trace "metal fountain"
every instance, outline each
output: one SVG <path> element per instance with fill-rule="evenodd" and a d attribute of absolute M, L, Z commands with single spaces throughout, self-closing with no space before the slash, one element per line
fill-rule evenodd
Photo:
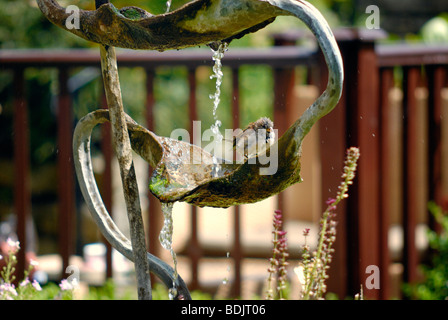
<path fill-rule="evenodd" d="M 300 181 L 300 161 L 302 140 L 319 119 L 333 110 L 340 98 L 343 84 L 343 70 L 342 59 L 331 29 L 319 11 L 306 1 L 298 0 L 195 0 L 174 11 L 158 15 L 154 15 L 138 7 L 115 8 L 112 3 L 97 1 L 94 11 L 79 10 L 80 28 L 68 29 L 65 23 L 70 14 L 54 0 L 37 0 L 40 9 L 51 22 L 68 31 L 87 40 L 100 44 L 102 70 L 109 110 L 94 111 L 80 120 L 74 132 L 73 145 L 75 169 L 84 198 L 99 229 L 114 248 L 135 263 L 139 299 L 151 299 L 151 292 L 148 270 L 160 278 L 172 291 L 174 299 L 191 299 L 188 288 L 180 276 L 166 263 L 146 251 L 139 198 L 132 158 L 132 149 L 154 168 L 150 183 L 150 191 L 163 203 L 185 202 L 198 206 L 224 207 L 260 201 L 271 196 Z M 176 140 L 158 136 L 137 123 L 124 112 L 120 88 L 114 47 L 162 51 L 172 49 L 181 49 L 205 44 L 215 48 L 222 42 L 228 43 L 249 33 L 254 32 L 273 22 L 277 16 L 294 16 L 303 21 L 314 35 L 323 53 L 329 72 L 327 88 L 319 97 L 272 146 L 251 160 L 241 163 L 222 162 L 217 175 L 213 174 L 213 155 L 197 146 Z M 94 177 L 90 153 L 91 132 L 94 127 L 107 121 L 111 121 L 115 150 L 118 158 L 131 230 L 131 240 L 124 236 L 111 218 L 104 205 Z M 264 157 L 268 156 L 278 158 L 278 165 L 274 173 L 268 174 Z"/>

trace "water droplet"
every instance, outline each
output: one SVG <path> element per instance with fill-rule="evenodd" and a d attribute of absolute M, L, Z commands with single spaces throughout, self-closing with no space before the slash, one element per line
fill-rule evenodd
<path fill-rule="evenodd" d="M 230 272 L 230 264 L 229 264 L 226 269 L 227 273 L 226 277 L 224 278 L 222 282 L 223 284 L 227 284 L 229 282 L 228 278 L 229 280 Z M 229 260 L 230 258 L 230 251 L 227 251 L 226 254 L 226 259 Z M 228 238 L 228 233 L 227 236 Z"/>
<path fill-rule="evenodd" d="M 174 300 L 174 299 L 177 295 L 178 294 L 177 290 L 174 285 L 173 283 L 173 288 L 170 288 L 168 291 L 169 298 L 170 300 Z"/>

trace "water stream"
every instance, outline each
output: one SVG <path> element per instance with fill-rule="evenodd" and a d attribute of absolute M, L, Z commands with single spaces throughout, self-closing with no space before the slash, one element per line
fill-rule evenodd
<path fill-rule="evenodd" d="M 166 5 L 167 8 L 165 13 L 168 13 L 170 10 L 172 2 L 172 0 L 167 0 Z"/>
<path fill-rule="evenodd" d="M 222 144 L 223 136 L 220 131 L 221 122 L 218 118 L 217 114 L 217 110 L 220 102 L 221 88 L 222 81 L 223 77 L 222 66 L 222 59 L 224 56 L 225 50 L 227 52 L 228 44 L 224 42 L 221 42 L 216 50 L 212 49 L 213 54 L 212 58 L 214 62 L 213 73 L 210 77 L 210 79 L 216 79 L 215 92 L 208 97 L 213 100 L 213 117 L 215 121 L 211 126 L 212 133 L 214 134 L 214 140 L 215 146 L 214 150 L 221 150 Z M 214 165 L 213 176 L 216 177 L 220 169 L 220 165 L 215 156 L 213 159 Z"/>
<path fill-rule="evenodd" d="M 213 71 L 213 75 L 210 76 L 210 80 L 216 78 L 215 94 L 209 96 L 209 98 L 213 100 L 213 116 L 215 123 L 211 127 L 212 132 L 214 135 L 214 140 L 215 146 L 214 150 L 222 150 L 222 144 L 223 136 L 220 131 L 221 121 L 218 119 L 217 110 L 220 102 L 221 88 L 223 78 L 222 63 L 222 58 L 224 57 L 224 53 L 228 50 L 228 43 L 221 42 L 215 51 L 212 47 L 213 56 L 212 58 L 214 62 Z M 213 158 L 214 168 L 212 173 L 214 177 L 218 176 L 218 173 L 221 167 L 219 162 L 215 156 Z M 229 282 L 230 268 L 230 264 L 227 268 L 227 276 L 221 281 L 225 285 Z M 226 252 L 226 258 L 228 262 L 230 257 L 230 252 Z"/>
<path fill-rule="evenodd" d="M 171 300 L 177 295 L 175 283 L 178 275 L 177 268 L 177 257 L 175 252 L 172 246 L 173 232 L 173 216 L 172 218 L 173 203 L 161 203 L 162 211 L 164 218 L 164 223 L 159 235 L 159 240 L 163 248 L 169 251 L 172 257 L 174 268 L 174 274 L 173 287 L 169 289 L 169 296 Z"/>
<path fill-rule="evenodd" d="M 215 93 L 209 97 L 213 100 L 213 116 L 215 121 L 211 128 L 214 135 L 215 148 L 221 148 L 223 137 L 220 131 L 221 122 L 217 116 L 217 111 L 220 101 L 221 87 L 223 75 L 221 61 L 227 48 L 227 43 L 220 43 L 217 50 L 213 50 L 213 59 L 214 63 L 213 72 L 209 79 L 216 79 Z M 173 216 L 172 218 L 173 203 L 162 203 L 162 210 L 164 218 L 164 223 L 159 235 L 159 240 L 163 248 L 169 251 L 172 257 L 174 268 L 174 276 L 173 287 L 169 289 L 169 298 L 172 299 L 177 295 L 175 283 L 178 275 L 177 270 L 177 256 L 172 246 L 173 234 Z M 170 153 L 173 157 L 168 162 L 172 171 L 176 171 L 176 169 L 184 159 L 178 158 L 179 152 L 174 151 L 174 146 L 170 145 Z M 213 167 L 213 174 L 216 178 L 220 169 L 219 161 L 213 156 L 214 169 Z M 167 0 L 167 13 L 169 10 L 171 1 Z M 229 257 L 229 252 L 226 256 Z"/>
<path fill-rule="evenodd" d="M 226 256 L 226 261 L 228 265 L 226 268 L 226 273 L 227 273 L 223 280 L 222 279 L 222 284 L 225 285 L 229 282 L 230 276 L 230 269 L 231 271 L 230 264 L 230 253 L 231 252 L 227 251 Z"/>

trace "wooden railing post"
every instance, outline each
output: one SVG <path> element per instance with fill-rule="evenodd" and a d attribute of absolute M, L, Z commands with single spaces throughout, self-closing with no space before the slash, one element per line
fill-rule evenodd
<path fill-rule="evenodd" d="M 398 166 L 390 160 L 400 152 L 392 149 L 400 149 L 396 142 L 402 138 L 397 136 L 397 123 L 393 121 L 397 118 L 390 115 L 398 113 L 391 108 L 390 99 L 390 90 L 394 87 L 393 68 L 387 68 L 380 71 L 380 81 L 381 91 L 380 95 L 381 103 L 380 108 L 381 130 L 380 140 L 381 144 L 380 150 L 381 154 L 380 167 L 381 165 L 380 195 L 381 199 L 380 208 L 380 229 L 381 233 L 380 242 L 380 263 L 379 268 L 384 271 L 381 273 L 380 284 L 381 289 L 380 294 L 380 299 L 386 299 L 390 298 L 391 278 L 387 271 L 391 262 L 387 237 L 390 226 L 391 217 L 397 213 L 392 211 L 398 207 L 393 205 L 397 202 L 397 192 L 394 192 L 394 179 L 397 175 L 394 171 Z M 399 161 L 402 157 L 395 157 L 395 161 Z M 400 177 L 401 173 L 397 173 Z"/>
<path fill-rule="evenodd" d="M 354 184 L 350 189 L 347 204 L 347 270 L 348 294 L 352 295 L 360 291 L 362 284 L 365 298 L 372 299 L 380 298 L 379 276 L 389 270 L 379 270 L 381 274 L 377 274 L 381 260 L 381 237 L 386 236 L 381 234 L 380 221 L 380 148 L 379 107 L 380 103 L 379 94 L 379 76 L 375 46 L 375 41 L 385 35 L 381 32 L 358 29 L 347 29 L 336 35 L 343 55 L 346 79 L 345 86 L 345 98 L 347 127 L 346 138 L 347 147 L 356 145 L 360 150 L 361 156 L 358 164 L 357 177 Z"/>
<path fill-rule="evenodd" d="M 233 224 L 234 241 L 232 253 L 233 252 L 234 265 L 235 273 L 234 277 L 233 294 L 234 297 L 240 297 L 242 290 L 242 272 L 241 274 L 243 253 L 241 239 L 241 211 L 239 206 L 234 206 L 233 210 L 234 217 Z M 232 109 L 233 129 L 236 129 L 240 127 L 240 123 L 239 84 L 239 68 L 232 68 Z"/>
<path fill-rule="evenodd" d="M 18 254 L 17 274 L 19 279 L 21 278 L 25 269 L 26 261 L 26 253 L 28 241 L 26 233 L 26 224 L 31 208 L 30 179 L 29 132 L 29 126 L 28 113 L 25 88 L 24 68 L 16 68 L 14 71 L 14 202 L 15 212 L 17 219 L 17 233 L 21 248 Z"/>
<path fill-rule="evenodd" d="M 291 124 L 287 116 L 291 114 L 291 110 L 294 97 L 295 71 L 293 67 L 288 67 L 284 68 L 273 68 L 274 84 L 274 105 L 273 116 L 274 126 L 278 131 L 278 136 L 281 137 Z M 275 39 L 275 46 L 295 46 L 295 34 L 282 36 L 278 35 Z M 283 221 L 284 225 L 287 218 L 287 214 L 284 210 L 284 192 L 280 192 L 277 196 L 277 210 L 282 211 Z"/>
<path fill-rule="evenodd" d="M 113 217 L 113 202 L 112 189 L 113 185 L 112 172 L 112 158 L 113 154 L 112 149 L 112 140 L 111 127 L 109 122 L 107 122 L 102 125 L 101 130 L 101 147 L 105 165 L 104 166 L 103 177 L 102 179 L 101 190 L 103 201 L 111 217 Z M 113 274 L 113 270 L 112 247 L 110 243 L 103 237 L 103 241 L 106 247 L 106 273 L 105 278 L 107 279 L 112 278 Z M 102 101 L 102 108 L 107 109 L 108 108 L 106 99 L 103 88 L 101 97 Z"/>
<path fill-rule="evenodd" d="M 448 210 L 448 204 L 444 198 L 443 185 L 443 178 L 442 169 L 443 165 L 442 144 L 442 136 L 442 121 L 443 115 L 442 90 L 447 84 L 447 70 L 446 66 L 435 65 L 427 68 L 428 78 L 428 151 L 428 198 L 444 208 L 446 210 Z M 432 230 L 442 231 L 440 226 L 431 215 L 429 218 L 429 225 Z"/>
<path fill-rule="evenodd" d="M 346 146 L 346 94 L 344 90 L 340 101 L 333 111 L 321 119 L 318 124 L 319 130 L 321 173 L 321 201 L 323 207 L 327 199 L 334 198 L 338 189 L 341 179 L 340 175 L 343 170 Z M 337 232 L 332 261 L 327 282 L 328 291 L 337 294 L 341 299 L 347 295 L 347 280 L 348 276 L 347 269 L 347 224 L 346 201 L 342 201 L 336 210 Z M 325 64 L 323 55 L 319 54 L 319 64 L 316 70 L 312 70 L 316 75 L 312 77 L 314 86 L 315 85 L 319 88 L 319 92 L 324 92 L 328 79 L 328 71 L 324 68 Z"/>
<path fill-rule="evenodd" d="M 63 67 L 59 71 L 59 86 L 58 123 L 58 178 L 59 216 L 59 248 L 62 259 L 62 272 L 61 277 L 64 278 L 65 271 L 69 264 L 69 260 L 70 256 L 73 252 L 73 244 L 72 231 L 74 220 L 74 174 L 73 165 L 72 146 L 73 126 L 71 104 L 70 96 L 68 88 L 68 69 Z"/>
<path fill-rule="evenodd" d="M 322 201 L 335 196 L 339 185 L 344 164 L 345 150 L 352 145 L 360 148 L 361 156 L 354 186 L 350 188 L 348 201 L 340 204 L 337 210 L 338 231 L 333 260 L 328 281 L 328 291 L 336 293 L 342 298 L 358 293 L 362 284 L 367 298 L 380 298 L 379 290 L 365 287 L 366 271 L 369 265 L 380 267 L 380 240 L 382 236 L 380 232 L 380 189 L 379 92 L 379 75 L 375 50 L 375 40 L 384 36 L 383 32 L 357 29 L 343 29 L 335 32 L 345 65 L 345 85 L 342 97 L 337 107 L 319 121 L 319 126 L 321 146 L 320 155 L 322 175 Z M 327 71 L 324 67 L 324 62 L 321 55 L 316 77 L 311 77 L 322 93 L 327 84 Z M 281 103 L 276 108 L 277 114 L 281 113 Z M 290 38 L 286 44 L 292 44 Z M 284 99 L 282 94 L 278 100 Z M 283 85 L 283 91 L 288 86 Z"/>
<path fill-rule="evenodd" d="M 404 108 L 404 140 L 403 144 L 404 150 L 403 209 L 403 225 L 404 237 L 403 260 L 403 280 L 406 282 L 415 282 L 418 278 L 418 270 L 419 258 L 416 243 L 416 229 L 418 221 L 422 214 L 422 210 L 426 211 L 426 207 L 421 206 L 422 183 L 419 173 L 419 168 L 422 164 L 420 158 L 422 154 L 422 146 L 421 142 L 423 138 L 419 129 L 423 122 L 422 118 L 419 114 L 416 92 L 417 88 L 421 86 L 422 78 L 420 67 L 406 67 L 403 72 Z M 427 195 L 423 195 L 425 203 L 427 200 Z"/>
<path fill-rule="evenodd" d="M 199 278 L 199 269 L 200 259 L 203 255 L 199 239 L 199 233 L 198 208 L 195 206 L 191 206 L 191 236 L 189 242 L 187 254 L 191 260 L 191 282 L 189 286 L 191 290 L 199 289 L 200 285 Z M 199 117 L 197 111 L 197 100 L 196 91 L 197 87 L 196 78 L 196 68 L 189 68 L 188 72 L 189 94 L 189 110 L 190 128 L 189 132 L 192 139 L 191 143 L 198 145 L 201 143 L 195 135 L 193 125 L 193 121 L 198 121 Z M 194 142 L 193 139 L 197 139 Z"/>
<path fill-rule="evenodd" d="M 148 187 L 147 195 L 149 200 L 147 212 L 148 225 L 146 234 L 148 246 L 148 251 L 155 256 L 159 256 L 161 248 L 159 238 L 159 233 L 161 229 L 162 221 L 162 212 L 161 205 L 158 199 L 152 194 Z M 155 127 L 154 115 L 155 97 L 154 88 L 155 70 L 151 68 L 145 69 L 146 73 L 146 124 L 148 129 L 154 132 L 156 128 Z M 148 165 L 148 183 L 153 169 Z M 151 285 L 153 286 L 155 282 L 155 277 L 152 273 L 150 274 L 151 280 Z"/>

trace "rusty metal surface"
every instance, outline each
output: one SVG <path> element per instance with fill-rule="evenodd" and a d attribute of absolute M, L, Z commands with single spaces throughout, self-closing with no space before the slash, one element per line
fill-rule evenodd
<path fill-rule="evenodd" d="M 162 51 L 170 49 L 178 49 L 221 41 L 229 42 L 233 39 L 239 38 L 248 33 L 257 31 L 273 21 L 276 16 L 288 14 L 288 12 L 280 9 L 277 5 L 271 5 L 269 1 L 249 0 L 227 0 L 223 1 L 207 0 L 197 0 L 189 2 L 177 10 L 164 14 L 154 15 L 140 8 L 134 7 L 128 7 L 117 10 L 112 3 L 104 3 L 95 10 L 90 11 L 84 10 L 79 10 L 80 28 L 67 28 L 65 23 L 70 14 L 54 0 L 37 0 L 39 7 L 48 20 L 65 30 L 87 40 L 109 46 L 134 49 L 146 49 Z"/>

